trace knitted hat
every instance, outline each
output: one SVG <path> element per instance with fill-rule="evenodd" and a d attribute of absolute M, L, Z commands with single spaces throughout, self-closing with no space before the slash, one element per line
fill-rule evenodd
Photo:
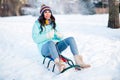
<path fill-rule="evenodd" d="M 51 11 L 50 7 L 45 5 L 44 3 L 41 7 L 40 14 L 41 14 L 46 10 L 50 10 Z"/>

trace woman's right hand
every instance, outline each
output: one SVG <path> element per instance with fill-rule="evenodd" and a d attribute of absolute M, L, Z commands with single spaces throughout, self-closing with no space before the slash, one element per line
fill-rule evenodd
<path fill-rule="evenodd" d="M 51 30 L 51 31 L 47 33 L 47 38 L 51 39 L 52 38 L 54 37 L 54 30 Z"/>

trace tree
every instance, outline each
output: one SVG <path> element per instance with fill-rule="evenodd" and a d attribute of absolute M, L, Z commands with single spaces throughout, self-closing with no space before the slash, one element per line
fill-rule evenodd
<path fill-rule="evenodd" d="M 109 14 L 108 27 L 113 28 L 120 28 L 119 21 L 119 0 L 108 0 L 109 2 Z"/>
<path fill-rule="evenodd" d="M 78 0 L 79 7 L 78 5 L 80 13 L 85 14 L 89 14 L 87 15 L 91 14 L 95 14 L 95 9 L 94 4 L 90 1 L 92 0 Z"/>
<path fill-rule="evenodd" d="M 0 0 L 0 16 L 19 16 L 21 11 L 21 7 L 28 1 L 26 0 Z"/>
<path fill-rule="evenodd" d="M 7 16 L 8 10 L 9 8 L 6 2 L 8 1 L 6 0 L 0 0 L 0 16 Z"/>

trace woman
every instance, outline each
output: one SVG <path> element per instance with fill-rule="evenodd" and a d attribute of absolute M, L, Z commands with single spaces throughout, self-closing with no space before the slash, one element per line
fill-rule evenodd
<path fill-rule="evenodd" d="M 60 33 L 55 21 L 55 19 L 53 15 L 49 6 L 43 5 L 41 7 L 40 14 L 41 14 L 39 18 L 38 17 L 38 21 L 37 19 L 34 24 L 32 33 L 32 37 L 35 42 L 35 44 L 36 42 L 40 51 L 43 56 L 51 56 L 54 60 L 55 63 L 58 67 L 60 72 L 61 71 L 65 68 L 65 66 L 61 60 L 60 61 L 59 54 L 63 51 L 69 46 L 70 46 L 71 51 L 74 57 L 76 64 L 80 65 L 83 68 L 87 68 L 91 66 L 89 65 L 84 63 L 82 59 L 82 56 L 79 55 L 75 40 L 74 39 L 73 37 L 69 37 L 65 39 L 63 39 L 63 37 Z"/>

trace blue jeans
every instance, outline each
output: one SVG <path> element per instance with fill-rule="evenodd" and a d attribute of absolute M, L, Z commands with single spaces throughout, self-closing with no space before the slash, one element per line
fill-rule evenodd
<path fill-rule="evenodd" d="M 73 55 L 79 54 L 78 53 L 78 51 L 76 43 L 73 37 L 69 37 L 55 44 L 53 41 L 49 41 L 42 46 L 41 52 L 43 56 L 50 56 L 54 59 L 59 58 L 59 54 L 61 54 L 63 50 L 64 51 L 69 45 L 70 47 L 70 49 Z"/>

